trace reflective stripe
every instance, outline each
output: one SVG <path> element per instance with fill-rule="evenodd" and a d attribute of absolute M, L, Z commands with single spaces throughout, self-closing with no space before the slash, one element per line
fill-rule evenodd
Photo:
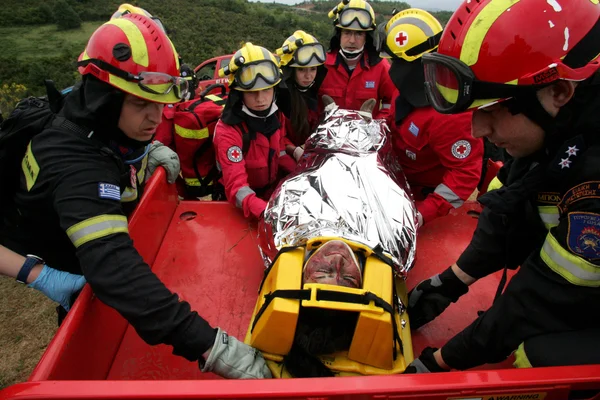
<path fill-rule="evenodd" d="M 195 178 L 185 178 L 184 181 L 185 181 L 185 185 L 190 186 L 197 186 L 197 187 L 201 186 L 201 184 L 199 180 Z M 208 183 L 208 186 L 212 185 L 213 183 L 212 181 Z"/>
<path fill-rule="evenodd" d="M 554 227 L 558 226 L 560 214 L 557 206 L 538 206 L 538 211 L 541 218 L 545 226 L 548 230 Z"/>
<path fill-rule="evenodd" d="M 90 241 L 117 233 L 128 233 L 128 225 L 126 217 L 122 215 L 102 215 L 93 217 L 78 223 L 68 228 L 66 232 L 74 246 L 77 248 L 82 245 Z"/>
<path fill-rule="evenodd" d="M 487 191 L 488 192 L 499 189 L 500 188 L 504 185 L 503 184 L 498 177 L 494 177 L 490 182 L 488 186 Z"/>
<path fill-rule="evenodd" d="M 237 192 L 235 196 L 236 200 L 236 205 L 238 208 L 242 208 L 242 203 L 245 198 L 249 195 L 251 194 L 255 194 L 255 192 L 247 186 L 242 186 Z"/>
<path fill-rule="evenodd" d="M 283 157 L 283 156 L 287 155 L 286 151 L 284 150 L 282 150 L 281 152 L 280 150 L 279 157 Z"/>
<path fill-rule="evenodd" d="M 600 287 L 600 267 L 583 259 L 583 258 L 576 256 L 563 248 L 549 231 L 540 254 L 542 260 L 555 272 L 560 275 L 568 281 L 576 285 L 592 287 Z"/>
<path fill-rule="evenodd" d="M 175 133 L 179 136 L 183 138 L 190 139 L 203 139 L 208 138 L 209 134 L 208 128 L 199 129 L 199 130 L 185 128 L 179 125 L 175 124 L 174 126 L 175 130 Z"/>
<path fill-rule="evenodd" d="M 525 343 L 521 343 L 518 347 L 518 349 L 514 352 L 515 360 L 513 364 L 514 367 L 519 368 L 532 368 L 532 366 L 529 360 L 525 351 L 524 344 Z"/>
<path fill-rule="evenodd" d="M 464 204 L 464 201 L 457 195 L 448 187 L 444 184 L 439 184 L 436 188 L 434 192 L 442 197 L 451 204 L 454 208 L 458 208 Z"/>
<path fill-rule="evenodd" d="M 129 47 L 131 50 L 131 54 L 133 62 L 144 67 L 148 67 L 149 63 L 148 53 L 149 54 L 145 39 L 143 34 L 134 22 L 125 18 L 119 18 L 108 21 L 106 24 L 117 25 L 123 32 L 129 42 Z"/>
<path fill-rule="evenodd" d="M 382 102 L 380 109 L 389 109 L 391 108 L 391 104 L 383 103 Z"/>

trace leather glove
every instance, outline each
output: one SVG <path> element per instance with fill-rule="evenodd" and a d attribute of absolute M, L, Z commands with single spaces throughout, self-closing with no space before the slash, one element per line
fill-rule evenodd
<path fill-rule="evenodd" d="M 272 378 L 271 373 L 261 353 L 256 349 L 241 342 L 234 337 L 230 336 L 219 327 L 214 344 L 202 369 L 202 372 L 213 372 L 223 377 L 231 379 L 251 379 Z"/>
<path fill-rule="evenodd" d="M 159 165 L 164 167 L 167 173 L 167 177 L 168 183 L 172 184 L 175 183 L 180 171 L 180 163 L 178 155 L 168 147 L 163 145 L 160 141 L 155 140 L 150 146 L 148 156 L 146 180 L 151 176 Z"/>
<path fill-rule="evenodd" d="M 443 272 L 419 283 L 415 288 L 411 290 L 408 296 L 408 310 L 410 319 L 411 327 L 416 329 L 430 322 L 443 312 L 452 302 L 456 302 L 458 298 L 468 292 L 468 286 L 457 277 L 450 267 Z"/>
<path fill-rule="evenodd" d="M 82 289 L 86 282 L 85 278 L 81 275 L 72 274 L 67 272 L 57 270 L 45 265 L 36 279 L 26 286 L 36 289 L 44 294 L 49 298 L 61 304 L 64 309 L 69 311 L 71 304 L 71 296 Z"/>
<path fill-rule="evenodd" d="M 436 349 L 438 348 L 426 347 L 422 352 L 420 356 L 408 365 L 403 373 L 404 374 L 423 373 L 442 372 L 447 371 L 443 369 L 436 362 L 433 354 L 438 350 Z"/>

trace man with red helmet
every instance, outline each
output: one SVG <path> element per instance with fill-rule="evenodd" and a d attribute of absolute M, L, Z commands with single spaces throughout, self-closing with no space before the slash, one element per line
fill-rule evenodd
<path fill-rule="evenodd" d="M 339 107 L 352 110 L 358 110 L 366 100 L 373 98 L 377 100 L 377 106 L 373 113 L 373 117 L 384 119 L 389 115 L 392 100 L 395 96 L 395 88 L 388 75 L 389 63 L 379 57 L 373 42 L 373 31 L 376 27 L 374 10 L 370 4 L 363 0 L 343 0 L 329 14 L 330 18 L 334 18 L 335 33 L 330 42 L 330 47 L 325 63 L 328 72 L 319 90 L 320 95 L 329 95 Z"/>
<path fill-rule="evenodd" d="M 429 347 L 407 368 L 407 372 L 429 372 L 470 368 L 482 364 L 502 361 L 516 350 L 517 366 L 539 366 L 599 363 L 600 303 L 600 89 L 599 67 L 600 41 L 600 6 L 597 1 L 583 0 L 482 0 L 463 2 L 446 26 L 437 52 L 423 55 L 428 99 L 437 111 L 450 114 L 473 110 L 472 133 L 474 137 L 486 137 L 512 156 L 497 176 L 504 186 L 481 197 L 484 207 L 472 240 L 457 262 L 442 273 L 420 283 L 409 295 L 409 311 L 413 328 L 417 328 L 431 321 L 452 302 L 456 302 L 476 280 L 503 269 L 520 267 L 502 294 L 497 296 L 492 306 L 473 323 L 438 350 Z"/>
<path fill-rule="evenodd" d="M 483 140 L 471 136 L 471 115 L 467 113 L 456 115 L 442 115 L 431 107 L 425 95 L 424 83 L 425 79 L 421 59 L 422 55 L 436 51 L 443 27 L 434 16 L 424 10 L 411 8 L 402 11 L 393 16 L 388 23 L 377 28 L 375 45 L 382 57 L 391 59 L 390 77 L 400 92 L 392 107 L 393 114 L 388 117 L 393 148 L 415 198 L 420 225 L 446 215 L 453 209 L 461 206 L 474 192 L 480 179 L 482 166 Z"/>
<path fill-rule="evenodd" d="M 93 33 L 78 63 L 82 81 L 69 93 L 59 114 L 50 127 L 35 136 L 29 144 L 22 163 L 21 184 L 14 199 L 19 211 L 17 223 L 6 227 L 0 235 L 4 245 L 18 252 L 32 251 L 53 266 L 69 272 L 83 274 L 98 298 L 121 314 L 148 344 L 172 344 L 174 353 L 192 361 L 199 361 L 203 371 L 212 371 L 228 378 L 256 378 L 271 377 L 261 354 L 222 331 L 212 327 L 155 276 L 135 248 L 128 233 L 127 219 L 122 204 L 122 198 L 133 194 L 124 191 L 125 187 L 136 188 L 138 174 L 132 172 L 132 158 L 138 159 L 150 142 L 160 121 L 164 105 L 179 102 L 188 90 L 187 81 L 179 76 L 179 65 L 176 50 L 166 34 L 146 15 L 129 13 L 104 24 Z"/>

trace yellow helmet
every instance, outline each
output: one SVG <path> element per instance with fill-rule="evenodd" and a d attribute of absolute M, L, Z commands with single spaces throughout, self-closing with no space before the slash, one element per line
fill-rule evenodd
<path fill-rule="evenodd" d="M 363 0 L 343 0 L 333 9 L 329 12 L 329 18 L 334 18 L 334 25 L 339 28 L 360 31 L 370 31 L 374 30 L 376 26 L 374 10 L 370 4 Z"/>
<path fill-rule="evenodd" d="M 143 15 L 153 20 L 159 27 L 163 32 L 167 32 L 161 20 L 157 17 L 152 16 L 149 12 L 142 8 L 138 7 L 132 5 L 127 3 L 122 3 L 119 7 L 117 11 L 111 16 L 111 20 L 114 19 L 119 18 L 125 15 L 130 14 L 134 14 Z"/>
<path fill-rule="evenodd" d="M 280 59 L 280 65 L 283 66 L 304 68 L 307 67 L 315 67 L 324 64 L 326 57 L 324 48 L 315 37 L 301 30 L 297 30 L 293 34 L 284 41 L 281 48 L 276 50 L 276 54 Z"/>
<path fill-rule="evenodd" d="M 376 48 L 380 53 L 380 57 L 385 58 L 400 58 L 410 62 L 420 58 L 423 54 L 433 51 L 437 49 L 443 28 L 439 21 L 432 15 L 426 11 L 419 9 L 412 8 L 401 11 L 389 20 L 387 24 L 381 26 L 376 30 L 375 41 Z"/>
<path fill-rule="evenodd" d="M 218 71 L 220 77 L 229 76 L 229 86 L 240 91 L 257 91 L 267 89 L 275 86 L 281 81 L 282 73 L 279 67 L 279 63 L 275 56 L 264 47 L 254 45 L 248 41 L 245 45 L 234 54 L 228 65 Z"/>

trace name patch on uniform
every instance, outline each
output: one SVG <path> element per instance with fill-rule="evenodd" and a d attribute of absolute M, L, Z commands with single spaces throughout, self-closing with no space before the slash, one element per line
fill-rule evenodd
<path fill-rule="evenodd" d="M 365 84 L 365 88 L 370 89 L 376 88 L 375 87 L 375 81 L 366 81 Z"/>
<path fill-rule="evenodd" d="M 99 183 L 98 185 L 99 197 L 105 199 L 110 199 L 119 201 L 121 200 L 120 189 L 117 185 L 106 183 Z"/>
<path fill-rule="evenodd" d="M 414 161 L 416 160 L 416 153 L 415 153 L 410 150 L 406 150 L 406 153 L 407 157 Z"/>
<path fill-rule="evenodd" d="M 537 202 L 545 204 L 556 205 L 560 202 L 561 198 L 560 193 L 556 192 L 539 192 L 537 195 Z"/>
<path fill-rule="evenodd" d="M 580 212 L 569 214 L 569 223 L 568 246 L 571 251 L 584 257 L 590 260 L 596 260 L 600 259 L 600 215 L 593 213 Z"/>
<path fill-rule="evenodd" d="M 232 162 L 238 163 L 242 161 L 243 157 L 242 154 L 242 150 L 237 146 L 231 146 L 227 151 L 227 155 L 228 159 Z"/>
<path fill-rule="evenodd" d="M 559 206 L 563 211 L 567 208 L 572 204 L 578 201 L 586 199 L 596 199 L 600 198 L 600 181 L 589 181 L 578 185 L 572 188 L 566 192 Z"/>
<path fill-rule="evenodd" d="M 453 156 L 458 159 L 463 159 L 469 156 L 469 155 L 471 151 L 471 144 L 466 140 L 459 140 L 452 145 L 452 147 L 451 151 Z"/>
<path fill-rule="evenodd" d="M 408 129 L 411 134 L 416 137 L 417 136 L 418 136 L 420 130 L 419 127 L 415 126 L 417 125 L 413 123 L 415 122 L 411 122 Z"/>

